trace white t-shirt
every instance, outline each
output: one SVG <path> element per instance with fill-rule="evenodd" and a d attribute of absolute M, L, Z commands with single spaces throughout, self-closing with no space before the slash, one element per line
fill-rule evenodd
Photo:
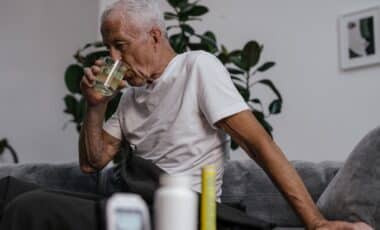
<path fill-rule="evenodd" d="M 149 86 L 137 87 L 131 87 L 126 90 L 121 99 L 117 110 L 113 116 L 104 124 L 104 130 L 111 135 L 119 139 L 124 138 L 137 147 L 136 154 L 146 159 L 151 160 L 159 167 L 170 174 L 186 174 L 192 176 L 192 188 L 196 191 L 201 192 L 201 168 L 206 165 L 213 164 L 217 167 L 217 180 L 216 185 L 218 198 L 221 194 L 221 189 L 223 173 L 223 162 L 226 145 L 226 134 L 214 126 L 216 122 L 224 118 L 249 108 L 234 86 L 228 72 L 219 60 L 214 56 L 203 51 L 191 51 L 176 56 L 172 59 L 160 77 Z"/>

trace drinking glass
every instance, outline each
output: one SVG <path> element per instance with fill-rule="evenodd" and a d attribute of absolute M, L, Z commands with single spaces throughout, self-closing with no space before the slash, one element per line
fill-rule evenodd
<path fill-rule="evenodd" d="M 123 64 L 121 60 L 114 60 L 110 57 L 107 57 L 103 58 L 104 63 L 100 69 L 100 73 L 96 75 L 95 85 L 94 88 L 103 95 L 106 96 L 111 96 L 117 89 L 127 70 L 126 66 Z"/>

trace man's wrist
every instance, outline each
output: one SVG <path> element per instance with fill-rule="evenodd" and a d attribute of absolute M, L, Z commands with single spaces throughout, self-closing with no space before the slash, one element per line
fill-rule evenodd
<path fill-rule="evenodd" d="M 306 226 L 308 230 L 314 230 L 321 226 L 328 221 L 323 217 L 319 217 L 311 221 L 311 223 Z"/>
<path fill-rule="evenodd" d="M 107 103 L 105 103 L 94 105 L 89 105 L 89 103 L 86 103 L 86 111 L 83 120 L 83 126 L 87 126 L 85 127 L 89 128 L 89 126 L 94 128 L 95 127 L 101 128 L 103 125 L 104 120 L 107 107 Z"/>
<path fill-rule="evenodd" d="M 107 109 L 108 102 L 101 103 L 94 105 L 90 103 L 86 102 L 86 107 L 87 111 L 91 110 L 92 111 L 97 111 L 102 112 L 100 111 L 105 111 L 106 107 Z"/>

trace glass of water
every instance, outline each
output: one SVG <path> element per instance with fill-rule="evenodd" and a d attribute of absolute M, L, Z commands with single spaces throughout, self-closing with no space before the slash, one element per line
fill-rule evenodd
<path fill-rule="evenodd" d="M 110 57 L 106 57 L 102 59 L 104 63 L 100 70 L 100 73 L 96 75 L 95 86 L 94 85 L 95 90 L 101 93 L 102 95 L 107 96 L 111 96 L 117 89 L 125 74 L 127 70 L 126 66 L 123 64 L 121 60 L 114 60 Z"/>

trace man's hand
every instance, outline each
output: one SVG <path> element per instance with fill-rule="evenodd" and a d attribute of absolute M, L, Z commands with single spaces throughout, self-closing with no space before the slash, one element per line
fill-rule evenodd
<path fill-rule="evenodd" d="M 332 221 L 322 220 L 324 221 L 317 222 L 312 229 L 313 230 L 373 230 L 373 228 L 365 223 L 363 222 L 358 222 L 352 223 L 340 221 Z"/>
<path fill-rule="evenodd" d="M 100 73 L 100 69 L 103 64 L 104 64 L 102 60 L 97 60 L 94 65 L 89 68 L 85 68 L 84 71 L 84 76 L 83 76 L 81 81 L 80 86 L 82 93 L 86 99 L 89 106 L 95 106 L 101 104 L 105 104 L 109 102 L 112 98 L 112 96 L 108 97 L 104 96 L 100 93 L 95 90 L 94 88 L 96 77 L 96 75 Z M 118 90 L 122 90 L 121 89 L 126 87 L 126 83 L 123 79 L 119 85 Z"/>
<path fill-rule="evenodd" d="M 87 108 L 80 134 L 79 147 L 79 159 L 81 170 L 86 173 L 92 173 L 104 167 L 107 163 L 111 161 L 119 150 L 121 141 L 105 132 L 103 129 L 103 123 L 108 102 L 112 99 L 112 96 L 107 97 L 98 92 L 94 88 L 96 75 L 100 73 L 100 69 L 103 64 L 103 60 L 99 60 L 90 68 L 85 68 L 83 77 L 80 84 L 82 93 L 87 101 Z M 119 86 L 119 90 L 126 86 L 126 82 L 122 81 Z"/>

